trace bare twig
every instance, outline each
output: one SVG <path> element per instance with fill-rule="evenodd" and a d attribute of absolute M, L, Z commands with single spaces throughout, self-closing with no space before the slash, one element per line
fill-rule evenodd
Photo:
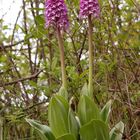
<path fill-rule="evenodd" d="M 17 80 L 10 82 L 2 84 L 0 84 L 0 87 L 8 86 L 14 84 L 18 83 L 23 81 L 30 80 L 37 77 L 43 70 L 41 70 L 36 73 L 30 76 L 23 78 L 21 78 Z"/>

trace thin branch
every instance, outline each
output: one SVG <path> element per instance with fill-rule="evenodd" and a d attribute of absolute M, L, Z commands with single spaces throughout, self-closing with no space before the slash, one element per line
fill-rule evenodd
<path fill-rule="evenodd" d="M 21 82 L 28 80 L 30 80 L 37 77 L 43 70 L 41 70 L 36 73 L 30 76 L 23 78 L 17 79 L 19 80 L 14 80 L 14 81 L 2 84 L 0 84 L 0 87 L 8 86 L 11 85 Z"/>
<path fill-rule="evenodd" d="M 5 49 L 10 48 L 14 46 L 16 46 L 24 42 L 24 40 L 22 40 L 13 44 L 7 45 L 0 45 L 0 51 L 4 50 L 2 49 L 4 48 Z"/>

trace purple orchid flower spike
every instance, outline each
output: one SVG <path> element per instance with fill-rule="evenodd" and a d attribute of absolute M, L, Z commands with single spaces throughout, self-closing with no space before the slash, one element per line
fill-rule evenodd
<path fill-rule="evenodd" d="M 58 94 L 64 94 L 63 95 L 67 100 L 67 92 L 63 93 L 61 91 L 61 89 L 66 90 L 67 90 L 67 79 L 65 67 L 64 50 L 63 36 L 61 31 L 66 31 L 68 29 L 69 25 L 69 23 L 67 13 L 67 8 L 64 2 L 64 0 L 46 0 L 45 5 L 45 15 L 46 23 L 46 27 L 52 26 L 55 29 L 58 42 L 59 49 L 60 53 L 61 69 L 62 81 L 62 89 L 61 87 L 60 92 Z"/>
<path fill-rule="evenodd" d="M 45 15 L 46 23 L 46 27 L 51 26 L 52 26 L 60 30 L 65 30 L 69 27 L 69 23 L 67 13 L 67 8 L 64 2 L 64 0 L 46 0 L 45 7 Z"/>
<path fill-rule="evenodd" d="M 79 18 L 84 19 L 84 18 L 88 19 L 88 35 L 89 51 L 89 77 L 88 92 L 90 97 L 93 98 L 93 60 L 94 62 L 93 57 L 93 53 L 94 49 L 93 46 L 94 48 L 93 43 L 92 32 L 93 28 L 92 23 L 92 17 L 95 18 L 99 17 L 100 13 L 100 10 L 98 0 L 80 0 L 80 9 Z"/>
<path fill-rule="evenodd" d="M 98 0 L 80 0 L 80 9 L 79 18 L 88 18 L 89 14 L 90 15 L 96 18 L 99 17 L 100 11 Z"/>

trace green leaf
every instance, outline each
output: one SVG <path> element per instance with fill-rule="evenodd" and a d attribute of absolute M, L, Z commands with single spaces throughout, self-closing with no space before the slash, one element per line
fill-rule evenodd
<path fill-rule="evenodd" d="M 72 110 L 70 108 L 68 116 L 69 129 L 69 133 L 70 132 L 74 135 L 76 139 L 78 139 L 79 127 L 79 125 Z"/>
<path fill-rule="evenodd" d="M 81 91 L 81 95 L 85 95 L 89 96 L 88 86 L 87 83 L 85 83 Z"/>
<path fill-rule="evenodd" d="M 44 25 L 45 21 L 44 19 L 44 15 L 39 15 L 35 17 L 35 22 L 36 20 L 37 24 L 42 25 Z"/>
<path fill-rule="evenodd" d="M 50 127 L 52 130 L 52 131 L 56 137 L 59 137 L 67 133 L 69 133 L 68 118 L 69 105 L 67 101 L 66 102 L 65 98 L 59 95 L 54 95 L 56 96 L 53 96 L 50 102 L 48 110 L 48 117 L 50 125 Z"/>
<path fill-rule="evenodd" d="M 52 71 L 54 71 L 56 67 L 58 60 L 57 56 L 56 58 L 55 56 L 52 61 L 52 66 L 51 64 Z"/>
<path fill-rule="evenodd" d="M 125 0 L 128 5 L 130 6 L 134 6 L 134 2 L 131 0 Z"/>
<path fill-rule="evenodd" d="M 55 138 L 52 132 L 51 131 L 51 130 L 48 126 L 37 123 L 35 120 L 30 119 L 26 119 L 27 122 L 35 129 L 40 133 L 42 140 L 55 140 Z"/>
<path fill-rule="evenodd" d="M 37 137 L 38 137 L 42 140 L 48 140 L 48 138 L 39 131 L 36 129 L 35 129 L 34 133 L 36 133 Z"/>
<path fill-rule="evenodd" d="M 103 121 L 99 120 L 92 120 L 92 121 L 81 127 L 80 131 L 80 135 L 82 139 L 83 140 L 109 140 L 109 129 L 107 125 L 107 123 L 106 125 Z"/>
<path fill-rule="evenodd" d="M 66 88 L 62 86 L 59 91 L 58 94 L 59 95 L 63 96 L 67 101 L 68 97 L 68 93 Z"/>
<path fill-rule="evenodd" d="M 108 123 L 109 117 L 109 115 L 111 111 L 111 105 L 112 101 L 110 101 L 112 100 L 108 101 L 101 111 L 101 116 L 102 120 L 106 123 Z"/>
<path fill-rule="evenodd" d="M 66 134 L 56 139 L 57 140 L 76 140 L 72 134 Z"/>
<path fill-rule="evenodd" d="M 100 7 L 102 7 L 103 3 L 103 1 L 102 0 L 98 0 L 99 2 Z"/>
<path fill-rule="evenodd" d="M 80 100 L 78 106 L 78 116 L 80 120 L 81 125 L 83 125 L 89 122 L 93 119 L 99 119 L 101 118 L 100 113 L 100 112 L 97 106 L 91 98 L 85 95 L 82 95 L 80 98 Z"/>
<path fill-rule="evenodd" d="M 110 130 L 110 140 L 122 140 L 122 136 L 124 135 L 122 135 L 124 131 L 124 123 L 120 121 L 119 123 L 114 126 L 114 128 L 112 128 L 111 132 Z"/>

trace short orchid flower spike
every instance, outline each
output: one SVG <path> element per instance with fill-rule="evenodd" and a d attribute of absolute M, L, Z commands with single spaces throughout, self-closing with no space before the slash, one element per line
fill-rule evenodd
<path fill-rule="evenodd" d="M 69 27 L 69 23 L 67 13 L 67 8 L 64 2 L 64 0 L 46 0 L 45 5 L 45 15 L 46 23 L 46 27 L 51 26 L 52 26 L 60 30 L 65 30 Z"/>
<path fill-rule="evenodd" d="M 88 18 L 89 15 L 93 16 L 95 18 L 99 17 L 100 11 L 98 0 L 80 0 L 80 9 L 79 18 Z"/>

